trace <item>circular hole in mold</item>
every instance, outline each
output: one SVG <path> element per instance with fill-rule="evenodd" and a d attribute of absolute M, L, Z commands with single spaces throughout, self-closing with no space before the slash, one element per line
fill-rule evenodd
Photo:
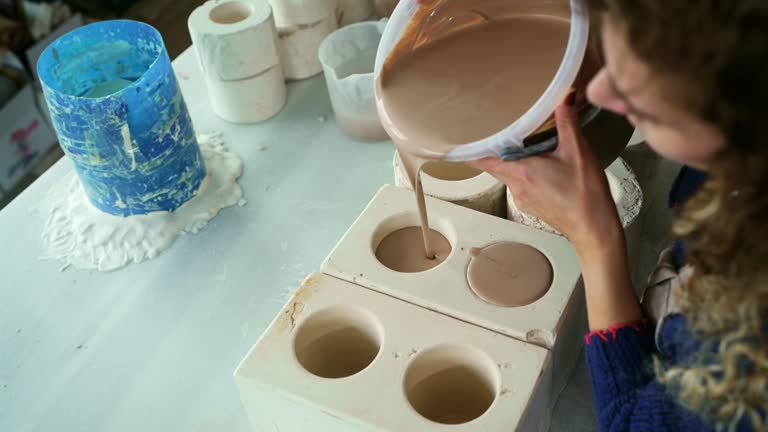
<path fill-rule="evenodd" d="M 434 215 L 430 221 L 430 238 L 435 254 L 435 259 L 428 259 L 425 254 L 423 236 L 418 216 L 414 213 L 405 213 L 388 218 L 379 225 L 373 235 L 371 246 L 377 260 L 383 265 L 391 270 L 401 273 L 418 273 L 430 270 L 440 266 L 451 256 L 456 237 L 453 227 L 446 221 Z"/>
<path fill-rule="evenodd" d="M 253 11 L 251 6 L 245 2 L 235 1 L 223 3 L 213 8 L 210 12 L 209 16 L 212 21 L 219 24 L 234 24 L 245 20 L 250 17 Z"/>
<path fill-rule="evenodd" d="M 490 409 L 499 393 L 501 378 L 497 365 L 484 353 L 474 348 L 463 346 L 439 346 L 418 354 L 407 368 L 404 380 L 404 391 L 411 406 L 423 417 L 436 423 L 451 425 L 464 424 L 480 418 Z"/>
<path fill-rule="evenodd" d="M 451 253 L 452 247 L 448 239 L 439 232 L 433 229 L 429 230 L 431 244 L 434 254 L 434 258 L 427 258 L 425 250 L 421 226 L 401 228 L 386 236 L 379 244 L 376 249 L 376 258 L 386 267 L 399 273 L 418 273 L 433 269 L 443 263 Z"/>
<path fill-rule="evenodd" d="M 549 260 L 544 254 L 537 249 L 527 244 L 512 242 L 500 242 L 481 249 L 475 247 L 470 251 L 471 259 L 467 269 L 467 280 L 470 287 L 475 294 L 483 300 L 491 304 L 504 307 L 519 307 L 531 304 L 543 297 L 551 287 L 553 279 L 553 269 Z"/>
<path fill-rule="evenodd" d="M 436 179 L 447 181 L 462 181 L 474 178 L 483 174 L 483 171 L 468 166 L 461 162 L 433 161 L 425 164 L 422 168 L 422 172 Z"/>
<path fill-rule="evenodd" d="M 366 310 L 352 307 L 335 307 L 319 311 L 307 318 L 298 329 L 294 341 L 294 351 L 296 358 L 305 370 L 318 377 L 332 379 L 346 378 L 364 370 L 372 363 L 379 353 L 383 338 L 383 330 L 375 316 Z"/>

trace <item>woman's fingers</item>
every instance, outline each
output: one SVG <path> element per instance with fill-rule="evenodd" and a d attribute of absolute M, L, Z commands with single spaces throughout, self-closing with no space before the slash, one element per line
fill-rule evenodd
<path fill-rule="evenodd" d="M 578 153 L 585 140 L 582 133 L 578 115 L 578 111 L 575 107 L 570 105 L 566 101 L 555 110 L 555 118 L 558 135 L 559 144 L 555 153 L 569 158 Z"/>
<path fill-rule="evenodd" d="M 478 169 L 488 172 L 493 169 L 497 168 L 500 163 L 502 163 L 502 159 L 495 157 L 488 157 L 482 159 L 464 162 L 467 166 Z"/>
<path fill-rule="evenodd" d="M 506 162 L 497 157 L 489 157 L 478 160 L 466 162 L 467 165 L 474 168 L 479 169 L 488 173 L 499 179 L 506 178 L 514 175 L 516 171 L 516 163 Z"/>
<path fill-rule="evenodd" d="M 468 166 L 479 169 L 491 175 L 496 178 L 501 182 L 513 187 L 517 183 L 524 183 L 530 180 L 531 165 L 535 164 L 535 160 L 541 158 L 531 157 L 516 161 L 506 162 L 499 158 L 495 157 L 491 157 L 469 162 L 465 162 Z"/>
<path fill-rule="evenodd" d="M 528 157 L 514 162 L 505 162 L 495 157 L 469 162 L 469 166 L 480 169 L 492 175 L 508 186 L 519 208 L 540 218 L 572 240 L 585 241 L 605 227 L 616 223 L 618 216 L 603 172 L 593 155 L 580 127 L 577 110 L 566 103 L 557 108 L 555 115 L 560 147 L 553 154 Z"/>

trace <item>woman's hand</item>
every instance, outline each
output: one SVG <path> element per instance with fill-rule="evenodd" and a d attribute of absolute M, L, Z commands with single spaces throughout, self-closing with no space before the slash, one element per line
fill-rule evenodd
<path fill-rule="evenodd" d="M 623 229 L 603 170 L 599 165 L 580 128 L 576 108 L 564 103 L 555 113 L 559 139 L 559 147 L 549 155 L 529 157 L 515 162 L 505 162 L 497 158 L 488 158 L 468 163 L 472 167 L 488 172 L 509 187 L 517 206 L 523 211 L 539 218 L 565 235 L 580 252 L 607 240 L 606 235 L 614 236 Z"/>
<path fill-rule="evenodd" d="M 565 235 L 575 247 L 583 274 L 590 329 L 604 329 L 616 324 L 641 319 L 642 313 L 630 280 L 624 235 L 616 207 L 613 201 L 603 169 L 599 165 L 580 129 L 576 110 L 569 104 L 559 106 L 555 114 L 560 146 L 550 155 L 536 156 L 513 162 L 504 162 L 496 158 L 483 159 L 469 164 L 488 172 L 509 186 L 517 204 L 521 209 L 538 217 Z"/>

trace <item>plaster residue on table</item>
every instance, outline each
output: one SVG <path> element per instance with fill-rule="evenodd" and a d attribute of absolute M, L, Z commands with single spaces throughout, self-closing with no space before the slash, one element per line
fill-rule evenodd
<path fill-rule="evenodd" d="M 332 113 L 322 76 L 290 85 L 286 109 L 266 124 L 236 127 L 219 119 L 211 111 L 192 51 L 187 51 L 173 63 L 198 134 L 222 130 L 229 146 L 246 163 L 241 183 L 249 205 L 225 209 L 198 235 L 180 237 L 169 251 L 152 260 L 111 273 L 76 271 L 59 272 L 60 263 L 40 261 L 40 220 L 30 211 L 52 185 L 73 170 L 68 160 L 59 162 L 0 213 L 0 238 L 3 249 L 0 289 L 0 431 L 218 431 L 245 432 L 250 430 L 231 373 L 285 302 L 286 294 L 297 287 L 306 275 L 314 271 L 382 184 L 391 182 L 391 144 L 364 144 L 348 141 L 330 119 Z M 595 430 L 584 366 L 573 378 L 556 410 L 553 430 Z M 647 229 L 663 225 L 646 213 Z"/>
<path fill-rule="evenodd" d="M 172 246 L 177 237 L 182 234 L 196 234 L 202 229 L 224 208 L 236 205 L 243 206 L 247 203 L 238 182 L 243 170 L 242 159 L 228 150 L 220 132 L 197 136 L 207 172 L 193 198 L 174 211 L 162 211 L 124 217 L 107 214 L 92 205 L 77 174 L 72 171 L 50 189 L 37 207 L 44 221 L 41 238 L 44 258 L 56 260 L 62 263 L 62 271 L 71 266 L 80 269 L 106 271 L 117 270 L 132 263 L 138 263 L 154 258 Z"/>

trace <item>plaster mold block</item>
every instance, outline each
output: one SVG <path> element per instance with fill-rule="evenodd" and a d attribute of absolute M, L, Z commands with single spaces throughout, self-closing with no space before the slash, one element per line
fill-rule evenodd
<path fill-rule="evenodd" d="M 322 72 L 322 67 L 318 55 L 318 50 L 323 39 L 337 29 L 337 0 L 269 0 L 273 10 L 277 29 L 278 39 L 277 45 L 281 64 L 286 80 L 296 80 L 308 78 Z"/>
<path fill-rule="evenodd" d="M 212 109 L 222 119 L 235 123 L 255 123 L 269 119 L 281 111 L 286 101 L 286 87 L 284 81 L 284 66 L 281 66 L 274 19 L 271 7 L 266 0 L 209 0 L 194 10 L 187 21 L 200 68 L 203 73 Z"/>
<path fill-rule="evenodd" d="M 502 217 L 507 217 L 506 186 L 489 174 L 470 167 L 461 162 L 429 161 L 423 168 L 421 172 L 422 185 L 426 195 L 446 201 L 487 214 Z M 395 185 L 411 189 L 411 185 L 399 155 L 396 151 L 393 162 L 394 169 Z"/>
<path fill-rule="evenodd" d="M 401 273 L 388 269 L 376 259 L 375 251 L 381 241 L 389 234 L 406 227 L 420 226 L 413 191 L 384 185 L 323 264 L 323 272 L 460 320 L 480 326 L 507 336 L 552 350 L 552 366 L 555 373 L 552 392 L 558 393 L 565 385 L 581 349 L 580 337 L 585 329 L 584 295 L 575 251 L 566 239 L 509 221 L 484 214 L 433 198 L 426 198 L 431 228 L 444 236 L 452 245 L 451 253 L 443 263 L 430 270 L 419 273 Z M 473 250 L 505 242 L 522 243 L 533 247 L 546 256 L 552 267 L 552 283 L 550 289 L 538 300 L 520 307 L 500 307 L 484 301 L 475 294 L 467 282 L 467 271 Z"/>
<path fill-rule="evenodd" d="M 336 432 L 385 431 L 546 431 L 549 425 L 548 405 L 551 376 L 547 363 L 551 355 L 547 350 L 427 310 L 324 274 L 314 274 L 309 276 L 236 370 L 235 376 L 245 408 L 256 431 L 332 431 Z"/>

